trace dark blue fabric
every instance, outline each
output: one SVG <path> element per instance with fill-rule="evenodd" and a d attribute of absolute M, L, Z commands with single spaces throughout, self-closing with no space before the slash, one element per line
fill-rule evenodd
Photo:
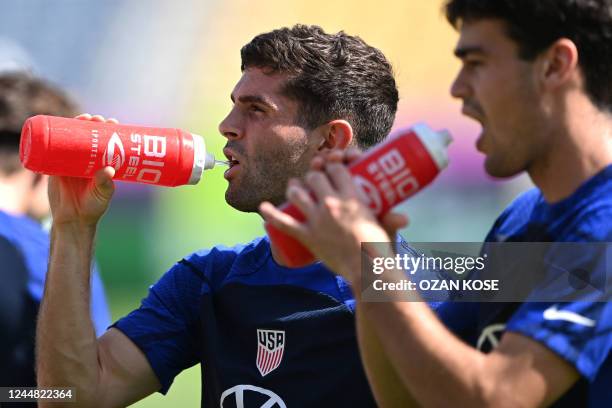
<path fill-rule="evenodd" d="M 209 406 L 236 406 L 236 394 L 241 394 L 247 407 L 272 393 L 288 406 L 375 406 L 361 363 L 356 340 L 353 310 L 354 299 L 346 282 L 318 263 L 303 268 L 291 269 L 280 266 L 272 258 L 268 239 L 264 236 L 244 245 L 230 248 L 218 247 L 193 254 L 175 265 L 154 285 L 140 307 L 116 323 L 115 327 L 122 331 L 143 351 L 162 385 L 161 392 L 166 394 L 175 376 L 181 371 L 201 361 L 203 384 L 202 405 Z M 257 330 L 282 330 L 286 339 L 283 356 L 279 366 L 263 376 L 256 364 L 258 349 Z"/>
<path fill-rule="evenodd" d="M 547 303 L 541 302 L 509 303 L 445 303 L 437 311 L 441 319 L 461 338 L 484 351 L 489 351 L 495 346 L 484 334 L 486 329 L 494 329 L 498 339 L 505 330 L 520 333 L 541 343 L 574 366 L 582 377 L 555 405 L 566 406 L 612 407 L 612 394 L 609 389 L 612 384 L 612 309 L 608 291 L 605 299 L 580 298 L 572 302 Z M 548 204 L 539 189 L 533 189 L 519 196 L 500 216 L 485 240 L 489 242 L 612 242 L 612 166 L 609 166 L 584 184 L 569 197 L 555 204 Z M 610 282 L 612 254 L 609 250 L 575 257 L 565 266 L 570 270 L 587 270 L 591 279 Z M 551 313 L 566 312 L 570 317 L 579 319 L 577 323 L 563 319 L 550 319 Z M 546 280 L 539 290 L 550 291 Z"/>
<path fill-rule="evenodd" d="M 40 224 L 27 216 L 16 216 L 0 211 L 0 235 L 13 244 L 21 254 L 25 262 L 28 272 L 28 290 L 30 295 L 37 303 L 41 300 L 44 289 L 44 284 L 48 266 L 49 248 L 50 241 L 48 232 L 44 230 Z M 94 267 L 91 284 L 91 315 L 94 323 L 94 327 L 97 335 L 103 334 L 111 322 L 109 309 L 106 300 L 103 285 L 96 266 Z"/>
<path fill-rule="evenodd" d="M 24 295 L 27 295 L 27 279 L 28 273 L 22 256 L 12 243 L 0 235 L 0 280 L 3 284 L 0 284 L 0 333 L 3 333 L 0 337 L 0 350 L 6 350 L 13 344 L 17 337 L 18 332 L 24 317 L 24 308 L 25 302 Z M 0 362 L 0 367 L 7 367 Z M 0 359 L 4 357 L 4 355 L 0 355 Z"/>
<path fill-rule="evenodd" d="M 48 262 L 49 237 L 39 224 L 29 218 L 13 216 L 0 211 L 0 276 L 2 284 L 1 297 L 0 329 L 2 347 L 0 347 L 0 386 L 36 386 L 34 349 L 37 314 L 43 291 Z M 91 313 L 97 333 L 102 334 L 110 323 L 110 317 L 100 279 L 96 272 L 93 280 Z M 37 404 L 23 404 L 23 406 L 34 406 Z"/>

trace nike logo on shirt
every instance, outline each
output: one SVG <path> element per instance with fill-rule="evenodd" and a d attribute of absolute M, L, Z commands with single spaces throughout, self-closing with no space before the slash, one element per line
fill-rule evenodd
<path fill-rule="evenodd" d="M 560 320 L 567 321 L 572 323 L 589 327 L 595 327 L 596 321 L 583 316 L 571 311 L 563 310 L 559 310 L 557 305 L 553 305 L 545 310 L 543 314 L 544 319 L 549 320 Z"/>

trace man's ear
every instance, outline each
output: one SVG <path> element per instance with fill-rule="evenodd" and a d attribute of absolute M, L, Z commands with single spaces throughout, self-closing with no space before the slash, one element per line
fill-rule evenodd
<path fill-rule="evenodd" d="M 353 139 L 353 129 L 349 122 L 345 120 L 333 120 L 324 125 L 324 131 L 323 140 L 317 150 L 340 148 L 338 149 L 344 149 L 350 145 Z"/>
<path fill-rule="evenodd" d="M 574 42 L 566 38 L 561 38 L 554 42 L 539 58 L 541 59 L 540 70 L 538 73 L 539 78 L 544 87 L 549 90 L 554 90 L 566 84 L 579 73 L 578 68 L 578 62 L 579 56 L 577 48 Z"/>

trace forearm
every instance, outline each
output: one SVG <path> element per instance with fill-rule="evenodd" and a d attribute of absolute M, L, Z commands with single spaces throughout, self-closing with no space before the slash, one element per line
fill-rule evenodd
<path fill-rule="evenodd" d="M 388 367 L 374 360 L 366 361 L 368 368 L 376 367 L 383 378 L 398 376 L 407 394 L 423 406 L 446 406 L 451 402 L 461 401 L 470 406 L 486 405 L 489 381 L 487 377 L 482 375 L 486 355 L 465 344 L 448 330 L 416 292 L 385 291 L 378 293 L 376 301 L 368 301 L 364 294 L 371 290 L 371 283 L 362 280 L 365 271 L 373 271 L 372 259 L 393 257 L 395 253 L 392 246 L 362 246 L 368 257 L 354 255 L 346 258 L 337 271 L 351 283 L 357 304 L 358 330 L 368 331 L 366 337 L 361 332 L 360 343 L 363 355 L 382 353 L 392 366 Z M 388 269 L 376 277 L 386 283 L 397 283 L 407 278 L 405 271 L 398 269 Z M 398 392 L 391 386 L 375 387 L 380 382 L 374 381 L 373 385 L 379 401 L 390 401 Z M 361 265 L 364 261 L 370 264 Z"/>
<path fill-rule="evenodd" d="M 408 407 L 417 406 L 416 401 L 412 397 L 393 366 L 370 322 L 366 319 L 362 304 L 358 302 L 356 313 L 356 324 L 361 358 L 372 390 L 379 406 L 384 408 L 389 407 Z"/>
<path fill-rule="evenodd" d="M 90 270 L 95 234 L 95 226 L 85 226 L 77 224 L 55 225 L 52 231 L 49 268 L 46 280 L 45 291 L 41 305 L 37 330 L 37 374 L 39 386 L 75 387 L 79 406 L 95 405 L 95 396 L 99 378 L 99 369 L 96 337 L 89 311 L 90 295 Z"/>
<path fill-rule="evenodd" d="M 425 303 L 415 302 L 382 302 L 380 303 L 366 303 L 361 306 L 364 314 L 372 323 L 373 331 L 377 333 L 387 355 L 393 357 L 391 361 L 404 384 L 419 403 L 426 406 L 446 406 L 453 401 L 459 401 L 468 406 L 486 406 L 491 404 L 495 386 L 495 372 L 487 372 L 485 355 L 462 342 L 447 330 Z M 498 405 L 504 400 L 497 400 Z"/>

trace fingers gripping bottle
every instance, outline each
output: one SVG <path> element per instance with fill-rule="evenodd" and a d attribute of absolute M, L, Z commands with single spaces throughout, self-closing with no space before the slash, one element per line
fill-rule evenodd
<path fill-rule="evenodd" d="M 115 180 L 170 186 L 199 183 L 203 170 L 215 167 L 215 158 L 207 152 L 203 138 L 179 129 L 147 127 L 73 119 L 42 115 L 37 115 L 26 120 L 22 129 L 20 148 L 20 158 L 25 167 L 33 171 L 45 174 L 91 178 L 97 170 L 105 166 L 115 167 Z"/>
<path fill-rule="evenodd" d="M 413 195 L 433 181 L 436 177 L 448 164 L 447 147 L 453 139 L 446 130 L 436 132 L 424 124 L 418 124 L 410 128 L 400 129 L 394 132 L 382 143 L 365 152 L 363 156 L 348 167 L 356 185 L 368 200 L 368 205 L 380 220 L 392 207 Z M 269 236 L 283 263 L 291 267 L 299 267 L 312 263 L 315 259 L 312 253 L 298 241 L 266 223 L 265 227 Z M 279 208 L 299 221 L 305 221 L 303 214 L 293 205 L 287 203 Z"/>

